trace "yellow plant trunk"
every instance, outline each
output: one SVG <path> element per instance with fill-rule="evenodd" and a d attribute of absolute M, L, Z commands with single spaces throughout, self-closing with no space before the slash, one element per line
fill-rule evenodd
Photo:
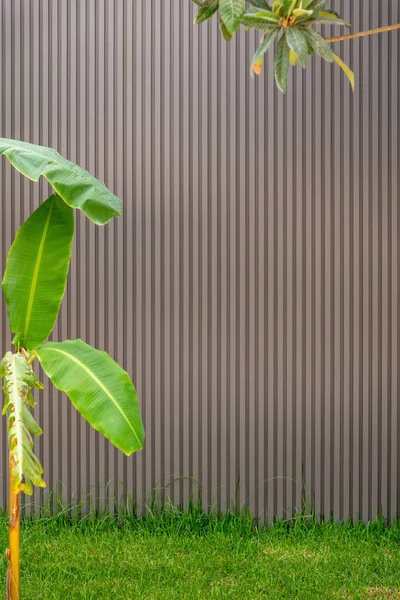
<path fill-rule="evenodd" d="M 10 518 L 9 529 L 9 548 L 6 552 L 6 556 L 8 560 L 7 585 L 7 600 L 20 600 L 20 492 L 14 492 L 12 475 L 14 464 L 14 460 L 10 452 L 9 468 L 10 466 L 9 514 Z"/>

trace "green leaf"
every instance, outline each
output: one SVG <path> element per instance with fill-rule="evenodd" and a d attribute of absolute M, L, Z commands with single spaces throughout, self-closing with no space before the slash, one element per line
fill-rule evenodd
<path fill-rule="evenodd" d="M 16 334 L 13 343 L 18 347 L 31 349 L 44 342 L 54 327 L 65 290 L 71 256 L 74 231 L 74 220 L 73 209 L 66 205 L 58 195 L 52 195 L 25 221 L 18 231 L 8 256 L 5 273 L 2 284 L 5 296 L 11 331 Z"/>
<path fill-rule="evenodd" d="M 16 140 L 0 138 L 0 155 L 4 154 L 13 166 L 25 176 L 34 181 L 38 181 L 41 176 L 45 177 L 65 203 L 73 208 L 81 209 L 86 215 L 90 219 L 96 224 L 103 225 L 122 212 L 122 202 L 107 189 L 105 185 L 79 166 L 65 159 L 54 149 L 43 147 Z"/>
<path fill-rule="evenodd" d="M 326 8 L 325 11 L 321 11 L 320 14 L 328 14 L 339 18 L 340 16 L 338 12 L 332 9 L 330 9 Z"/>
<path fill-rule="evenodd" d="M 272 11 L 279 17 L 283 13 L 281 13 L 283 5 L 283 1 L 281 0 L 275 0 L 273 3 L 272 7 Z"/>
<path fill-rule="evenodd" d="M 75 407 L 90 424 L 107 438 L 118 448 L 128 455 L 142 448 L 144 439 L 144 433 L 137 395 L 129 376 L 107 353 L 95 349 L 78 339 L 74 341 L 66 341 L 59 343 L 47 343 L 36 349 L 36 354 L 46 374 L 58 389 L 65 392 Z"/>
<path fill-rule="evenodd" d="M 279 19 L 275 13 L 271 11 L 263 10 L 265 11 L 260 11 L 253 13 L 244 13 L 244 16 L 252 16 L 255 18 L 262 19 L 270 23 L 277 24 L 279 23 Z"/>
<path fill-rule="evenodd" d="M 191 0 L 193 3 L 200 7 L 204 6 L 203 5 L 203 4 L 202 0 Z"/>
<path fill-rule="evenodd" d="M 252 19 L 248 17 L 242 17 L 241 22 L 245 27 L 255 29 L 264 32 L 275 30 L 278 30 L 278 24 L 266 23 L 265 21 L 256 19 Z"/>
<path fill-rule="evenodd" d="M 327 42 L 321 37 L 321 35 L 312 29 L 303 29 L 304 34 L 306 37 L 307 41 L 314 50 L 318 54 L 325 60 L 328 62 L 334 62 L 334 54 L 331 48 Z"/>
<path fill-rule="evenodd" d="M 257 12 L 245 12 L 241 17 L 241 21 L 244 19 L 253 19 L 262 22 L 266 25 L 278 25 L 279 21 L 278 17 L 272 12 L 268 10 L 261 10 Z"/>
<path fill-rule="evenodd" d="M 244 4 L 244 0 L 220 0 L 219 3 L 220 15 L 222 20 L 230 33 L 233 34 L 238 28 L 240 23 L 240 19 L 244 12 L 245 7 Z"/>
<path fill-rule="evenodd" d="M 308 45 L 307 40 L 302 30 L 293 26 L 287 29 L 286 36 L 289 47 L 298 57 L 304 69 L 307 65 L 308 57 L 309 56 L 308 49 Z"/>
<path fill-rule="evenodd" d="M 215 13 L 218 10 L 219 0 L 211 0 L 205 3 L 199 10 L 195 19 L 194 24 L 199 24 L 211 18 Z"/>
<path fill-rule="evenodd" d="M 341 68 L 344 72 L 348 78 L 351 84 L 353 90 L 354 92 L 355 86 L 355 79 L 354 72 L 341 60 L 339 56 L 335 55 L 334 54 L 334 59 L 335 61 Z"/>
<path fill-rule="evenodd" d="M 276 52 L 275 57 L 275 79 L 278 86 L 281 91 L 285 93 L 287 88 L 289 67 L 290 63 L 290 49 L 287 42 L 286 36 L 287 35 L 283 34 L 278 43 Z"/>
<path fill-rule="evenodd" d="M 290 15 L 296 3 L 294 0 L 277 0 L 273 4 L 272 10 L 280 17 L 284 17 L 288 18 Z"/>
<path fill-rule="evenodd" d="M 293 9 L 293 14 L 296 18 L 296 23 L 300 21 L 310 20 L 314 13 L 312 10 L 298 9 Z"/>
<path fill-rule="evenodd" d="M 241 22 L 244 26 L 252 28 L 261 31 L 270 31 L 278 28 L 278 21 L 267 20 L 262 18 L 256 18 L 245 15 L 241 16 Z"/>
<path fill-rule="evenodd" d="M 312 20 L 312 24 L 321 24 L 343 26 L 350 27 L 350 24 L 345 21 L 339 17 L 328 12 L 319 12 Z"/>
<path fill-rule="evenodd" d="M 220 22 L 219 24 L 221 33 L 223 37 L 226 42 L 230 42 L 232 39 L 233 35 L 229 32 L 221 18 L 220 17 Z"/>
<path fill-rule="evenodd" d="M 264 0 L 248 0 L 249 4 L 257 8 L 263 9 L 271 11 L 271 6 L 267 4 L 268 3 Z"/>
<path fill-rule="evenodd" d="M 30 411 L 30 388 L 43 388 L 42 384 L 37 380 L 23 356 L 19 353 L 13 354 L 9 351 L 3 359 L 4 379 L 4 400 L 3 414 L 7 414 L 8 424 L 8 436 L 9 446 L 13 459 L 12 482 L 12 493 L 22 491 L 28 494 L 32 494 L 33 486 L 45 487 L 45 483 L 42 478 L 43 469 L 33 450 L 33 435 L 39 436 L 42 432 L 39 426 L 34 419 Z"/>
<path fill-rule="evenodd" d="M 290 17 L 297 4 L 297 0 L 286 0 L 285 4 L 285 8 L 287 17 Z"/>
<path fill-rule="evenodd" d="M 4 356 L 2 360 L 0 363 L 0 378 L 4 378 L 5 375 L 5 371 L 6 359 Z"/>
<path fill-rule="evenodd" d="M 267 51 L 271 46 L 274 42 L 278 34 L 278 30 L 267 33 L 263 40 L 261 42 L 256 52 L 253 57 L 252 62 L 252 69 L 254 66 Z"/>
<path fill-rule="evenodd" d="M 328 4 L 329 0 L 313 0 L 308 6 L 304 6 L 304 1 L 303 4 L 303 8 L 307 8 L 316 12 L 323 10 L 326 6 Z"/>

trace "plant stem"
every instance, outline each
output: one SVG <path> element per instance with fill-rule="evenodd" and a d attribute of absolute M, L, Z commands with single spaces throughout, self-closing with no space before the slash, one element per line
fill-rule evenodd
<path fill-rule="evenodd" d="M 12 474 L 15 464 L 11 451 L 10 454 L 9 462 L 10 474 L 9 503 L 9 514 L 10 518 L 9 529 L 9 549 L 6 553 L 8 561 L 7 586 L 7 600 L 20 600 L 20 492 L 14 492 L 13 478 Z"/>
<path fill-rule="evenodd" d="M 395 25 L 386 26 L 379 28 L 365 31 L 352 34 L 350 34 L 329 38 L 325 38 L 325 41 L 331 43 L 353 39 L 362 37 L 381 33 L 395 30 L 400 29 L 400 23 Z"/>

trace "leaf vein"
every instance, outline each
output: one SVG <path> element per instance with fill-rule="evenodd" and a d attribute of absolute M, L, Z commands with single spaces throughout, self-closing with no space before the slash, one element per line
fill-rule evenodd
<path fill-rule="evenodd" d="M 46 240 L 47 234 L 52 213 L 54 204 L 54 200 L 53 199 L 49 212 L 43 232 L 41 239 L 34 271 L 33 275 L 31 288 L 29 296 L 26 316 L 24 330 L 24 339 L 28 338 L 28 331 L 30 323 L 33 306 L 34 297 L 36 293 L 36 289 L 38 280 L 40 266 L 43 256 L 44 245 Z"/>
<path fill-rule="evenodd" d="M 51 351 L 59 353 L 64 355 L 68 357 L 80 367 L 92 378 L 111 400 L 117 409 L 121 414 L 126 422 L 133 433 L 140 447 L 142 447 L 141 443 L 136 432 L 124 411 L 121 408 L 114 397 L 104 385 L 90 369 L 75 357 L 69 353 L 65 351 L 55 348 L 47 347 L 46 350 L 47 352 Z"/>

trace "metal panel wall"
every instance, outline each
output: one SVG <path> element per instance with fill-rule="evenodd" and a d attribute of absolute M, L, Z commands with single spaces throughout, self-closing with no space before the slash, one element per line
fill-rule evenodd
<path fill-rule="evenodd" d="M 47 386 L 35 410 L 45 433 L 37 445 L 50 490 L 61 480 L 64 500 L 86 496 L 120 498 L 125 491 L 141 500 L 164 485 L 175 502 L 187 501 L 191 487 L 203 492 L 204 504 L 245 503 L 258 514 L 284 515 L 305 503 L 324 515 L 374 517 L 380 510 L 391 519 L 398 513 L 400 485 L 399 468 L 399 235 L 399 34 L 395 32 L 338 45 L 337 50 L 355 69 L 357 83 L 354 95 L 339 69 L 313 59 L 311 69 L 293 69 L 288 94 L 284 97 L 275 89 L 270 60 L 259 80 L 249 77 L 249 65 L 258 37 L 241 32 L 229 46 L 221 42 L 216 24 L 192 28 L 196 8 L 187 0 L 2 0 L 0 13 L 1 135 L 52 146 L 102 179 L 125 201 L 124 217 L 104 228 L 96 228 L 79 215 L 69 286 L 53 338 L 80 337 L 111 354 L 132 374 L 140 395 L 147 436 L 145 450 L 128 460 L 84 424 L 64 397 Z M 0 170 L 2 198 L 0 250 L 2 269 L 16 229 L 47 194 L 45 184 L 28 184 L 2 160 Z M 338 0 L 332 3 L 359 30 L 400 21 L 398 0 Z M 6 503 L 7 453 L 0 458 L 0 503 Z M 3 301 L 1 327 L 1 352 L 5 353 L 10 341 Z M 2 420 L 2 447 L 6 447 L 6 429 Z"/>

